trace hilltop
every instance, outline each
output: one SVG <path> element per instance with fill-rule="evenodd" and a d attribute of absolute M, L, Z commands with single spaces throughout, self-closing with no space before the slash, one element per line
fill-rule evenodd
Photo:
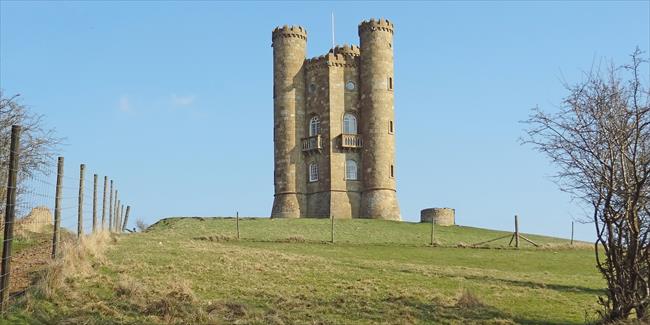
<path fill-rule="evenodd" d="M 470 244 L 502 236 L 505 232 L 460 226 L 436 227 L 437 247 L 430 247 L 430 225 L 378 220 L 336 220 L 335 243 L 330 243 L 330 222 L 322 219 L 268 219 L 244 218 L 240 220 L 241 239 L 237 240 L 235 219 L 229 218 L 164 218 L 143 233 L 116 235 L 107 245 L 105 253 L 91 258 L 83 272 L 70 272 L 63 284 L 49 297 L 34 293 L 13 308 L 9 321 L 22 322 L 131 323 L 248 323 L 269 324 L 313 323 L 324 324 L 354 323 L 529 324 L 579 324 L 596 319 L 597 296 L 603 293 L 604 283 L 594 265 L 593 251 L 590 246 L 582 244 L 570 246 L 567 240 L 542 236 L 526 235 L 543 247 L 525 246 L 519 250 L 508 248 L 508 239 L 494 242 L 490 249 L 469 248 Z"/>

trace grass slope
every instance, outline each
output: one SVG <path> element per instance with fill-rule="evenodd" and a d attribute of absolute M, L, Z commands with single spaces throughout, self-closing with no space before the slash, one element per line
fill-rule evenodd
<path fill-rule="evenodd" d="M 93 262 L 94 273 L 72 276 L 55 297 L 32 296 L 15 306 L 9 318 L 11 322 L 102 323 L 208 323 L 313 324 L 370 323 L 509 324 L 580 324 L 595 317 L 596 296 L 603 293 L 604 283 L 595 268 L 592 250 L 586 245 L 570 248 L 565 240 L 531 235 L 527 237 L 541 244 L 543 248 L 507 249 L 508 239 L 493 243 L 495 249 L 478 249 L 454 247 L 460 243 L 469 244 L 496 238 L 507 233 L 467 227 L 436 227 L 436 237 L 439 247 L 429 247 L 430 225 L 370 220 L 336 220 L 336 244 L 329 244 L 329 220 L 305 219 L 298 220 L 244 219 L 240 220 L 241 240 L 235 240 L 235 220 L 226 218 L 175 218 L 160 221 L 145 233 L 118 236 L 117 241 L 108 248 L 106 260 Z"/>

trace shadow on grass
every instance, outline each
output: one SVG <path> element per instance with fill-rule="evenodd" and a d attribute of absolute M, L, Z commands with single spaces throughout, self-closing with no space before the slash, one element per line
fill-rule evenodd
<path fill-rule="evenodd" d="M 397 296 L 390 296 L 384 300 L 385 307 L 396 310 L 403 309 L 412 311 L 415 319 L 419 321 L 435 323 L 445 321 L 458 321 L 463 324 L 470 321 L 484 323 L 490 321 L 498 322 L 511 319 L 510 315 L 490 306 L 485 305 L 468 307 L 450 306 L 446 306 L 435 301 L 431 302 L 425 302 L 411 297 Z"/>
<path fill-rule="evenodd" d="M 563 292 L 567 292 L 580 293 L 592 295 L 602 295 L 606 293 L 604 289 L 599 289 L 581 286 L 566 285 L 560 284 L 553 284 L 522 280 L 507 279 L 485 275 L 464 275 L 456 273 L 448 273 L 436 271 L 432 273 L 435 277 L 444 278 L 462 278 L 468 280 L 472 280 L 483 283 L 490 282 L 534 289 L 546 289 Z M 405 269 L 395 269 L 395 271 L 406 273 L 419 273 L 416 271 Z M 367 269 L 373 269 L 375 268 L 366 266 Z M 358 266 L 363 268 L 363 266 Z"/>
<path fill-rule="evenodd" d="M 414 297 L 402 296 L 390 296 L 381 301 L 376 302 L 383 306 L 382 310 L 405 310 L 410 311 L 411 315 L 417 322 L 432 323 L 445 323 L 449 322 L 490 324 L 490 323 L 501 324 L 513 322 L 519 324 L 543 325 L 541 324 L 555 325 L 568 324 L 567 321 L 556 321 L 545 319 L 539 319 L 516 317 L 495 307 L 481 303 L 477 305 L 470 306 L 448 305 L 435 300 L 429 302 L 423 301 Z"/>
<path fill-rule="evenodd" d="M 363 296 L 348 293 L 334 298 L 326 299 L 316 296 L 307 297 L 302 294 L 289 298 L 274 296 L 266 296 L 268 313 L 273 313 L 289 323 L 305 321 L 322 321 L 326 323 L 340 319 L 353 323 L 358 322 L 379 321 L 389 323 L 402 323 L 407 324 L 414 323 L 437 324 L 442 323 L 477 324 L 525 324 L 538 325 L 547 324 L 551 325 L 570 324 L 570 322 L 518 317 L 514 317 L 508 313 L 483 303 L 467 306 L 457 304 L 449 305 L 435 299 L 424 301 L 415 297 L 399 295 L 390 295 L 384 298 Z M 315 315 L 319 315 L 315 319 L 311 318 Z"/>
<path fill-rule="evenodd" d="M 581 286 L 576 286 L 557 284 L 551 284 L 529 281 L 506 279 L 499 278 L 487 276 L 477 276 L 469 275 L 467 276 L 463 276 L 464 278 L 469 280 L 488 281 L 494 281 L 514 286 L 517 286 L 535 289 L 548 289 L 563 292 L 574 292 L 587 294 L 592 295 L 601 295 L 605 294 L 605 289 L 598 289 Z"/>

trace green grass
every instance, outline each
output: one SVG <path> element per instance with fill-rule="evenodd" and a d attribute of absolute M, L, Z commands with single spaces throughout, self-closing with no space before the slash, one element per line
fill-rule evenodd
<path fill-rule="evenodd" d="M 29 232 L 24 234 L 14 236 L 12 242 L 12 253 L 15 254 L 31 248 L 44 242 L 51 241 L 52 239 L 52 233 L 37 233 Z M 4 236 L 0 233 L 0 240 L 4 240 Z"/>
<path fill-rule="evenodd" d="M 603 293 L 604 283 L 595 268 L 593 252 L 589 246 L 570 247 L 565 239 L 525 235 L 543 247 L 524 246 L 521 250 L 507 249 L 509 238 L 493 243 L 492 249 L 468 248 L 464 246 L 502 236 L 508 233 L 468 227 L 436 227 L 436 240 L 440 246 L 430 247 L 430 225 L 371 220 L 336 220 L 335 243 L 330 244 L 330 220 L 306 219 L 244 219 L 240 220 L 241 240 L 235 240 L 235 220 L 226 218 L 176 218 L 160 221 L 145 233 L 122 235 L 109 248 L 104 263 L 94 263 L 94 273 L 74 277 L 55 299 L 35 296 L 13 308 L 9 320 L 13 322 L 63 322 L 72 320 L 77 323 L 251 323 L 304 324 L 377 323 L 504 324 L 513 323 L 536 324 L 580 324 L 595 318 L 597 296 Z M 468 305 L 459 299 L 464 292 L 478 299 L 479 303 Z"/>
<path fill-rule="evenodd" d="M 431 224 L 426 224 L 377 220 L 351 219 L 335 220 L 335 242 L 361 244 L 378 244 L 425 245 L 430 244 L 431 232 Z M 255 218 L 240 218 L 240 233 L 242 239 L 252 239 L 262 241 L 275 241 L 282 240 L 292 237 L 302 237 L 305 241 L 320 242 L 330 240 L 330 219 L 277 219 Z M 159 232 L 171 229 L 190 234 L 194 237 L 207 236 L 219 234 L 224 235 L 236 236 L 235 218 L 195 218 L 174 218 L 164 219 L 155 224 L 152 228 Z M 435 240 L 441 245 L 456 245 L 461 244 L 470 245 L 506 235 L 508 232 L 461 226 L 444 227 L 438 226 L 435 230 Z M 567 244 L 567 240 L 552 237 L 524 234 L 528 238 L 538 243 L 550 245 Z M 490 247 L 507 247 L 510 238 L 490 243 Z M 528 246 L 525 242 L 522 246 Z"/>

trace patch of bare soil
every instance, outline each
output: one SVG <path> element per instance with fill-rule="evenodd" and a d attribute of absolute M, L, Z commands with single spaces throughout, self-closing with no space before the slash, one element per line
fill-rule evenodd
<path fill-rule="evenodd" d="M 39 240 L 36 244 L 28 248 L 23 249 L 16 253 L 12 254 L 11 263 L 9 292 L 11 296 L 23 293 L 33 282 L 36 273 L 44 268 L 51 259 L 51 241 L 43 240 Z"/>
<path fill-rule="evenodd" d="M 24 293 L 27 288 L 34 283 L 39 272 L 44 269 L 47 264 L 51 261 L 52 245 L 51 239 L 45 236 L 41 236 L 35 243 L 16 252 L 15 249 L 12 253 L 10 268 L 10 277 L 9 292 L 10 296 L 16 296 Z M 62 238 L 60 244 L 62 247 L 69 239 Z"/>

